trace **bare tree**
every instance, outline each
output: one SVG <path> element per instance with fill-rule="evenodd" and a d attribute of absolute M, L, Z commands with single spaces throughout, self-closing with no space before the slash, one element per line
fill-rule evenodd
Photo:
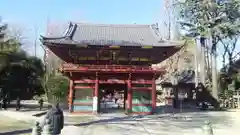
<path fill-rule="evenodd" d="M 182 71 L 187 70 L 193 70 L 194 68 L 194 53 L 192 49 L 192 45 L 193 47 L 192 43 L 191 45 L 185 45 L 177 52 L 172 56 L 167 59 L 162 63 L 159 65 L 162 65 L 166 70 L 167 71 L 165 75 L 163 76 L 162 81 L 168 81 L 173 82 L 173 77 L 179 76 Z M 176 78 L 179 79 L 181 78 Z"/>
<path fill-rule="evenodd" d="M 26 32 L 26 29 L 22 26 L 18 24 L 10 24 L 8 25 L 7 34 L 9 37 L 18 41 L 23 45 L 26 43 L 27 39 L 24 35 L 24 32 Z"/>
<path fill-rule="evenodd" d="M 225 39 L 221 39 L 220 41 L 224 48 L 224 51 L 222 56 L 223 60 L 223 67 L 225 66 L 226 62 L 226 58 L 228 58 L 229 66 L 233 66 L 233 55 L 235 51 L 238 39 L 239 39 L 239 36 L 232 36 L 234 37 L 229 37 Z"/>

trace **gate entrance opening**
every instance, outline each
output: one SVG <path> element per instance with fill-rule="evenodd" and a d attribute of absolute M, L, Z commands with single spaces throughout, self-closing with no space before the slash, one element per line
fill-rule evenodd
<path fill-rule="evenodd" d="M 111 113 L 120 112 L 124 112 L 126 108 L 127 92 L 127 85 L 125 84 L 100 84 L 99 87 L 99 102 L 97 103 L 100 103 L 99 108 L 99 112 L 102 113 Z"/>

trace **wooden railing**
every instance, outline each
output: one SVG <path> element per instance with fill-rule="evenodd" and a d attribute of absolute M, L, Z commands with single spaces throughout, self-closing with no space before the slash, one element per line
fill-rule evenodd
<path fill-rule="evenodd" d="M 155 69 L 154 69 L 150 66 L 137 66 L 133 65 L 135 66 L 129 65 L 85 65 L 69 64 L 63 64 L 61 70 L 64 71 L 71 70 L 88 71 L 155 71 Z M 157 70 L 160 71 L 162 70 Z"/>
<path fill-rule="evenodd" d="M 101 69 L 151 69 L 151 66 L 140 66 L 124 65 L 85 65 L 69 64 L 63 64 L 63 67 L 66 68 L 84 68 L 82 67 L 92 69 L 94 68 Z"/>

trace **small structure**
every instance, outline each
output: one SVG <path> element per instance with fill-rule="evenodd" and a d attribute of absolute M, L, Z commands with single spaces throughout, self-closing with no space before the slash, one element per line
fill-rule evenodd
<path fill-rule="evenodd" d="M 196 46 L 192 44 L 194 44 L 195 43 L 188 41 L 190 42 L 186 42 L 185 46 L 179 51 L 158 65 L 160 67 L 165 67 L 169 71 L 162 78 L 158 80 L 157 85 L 162 92 L 166 100 L 166 105 L 169 106 L 173 106 L 174 108 L 178 108 L 180 104 L 179 98 L 180 99 L 182 99 L 184 106 L 186 105 L 188 106 L 192 104 L 194 104 L 194 96 L 196 84 L 197 80 L 196 79 L 197 75 L 195 71 L 195 66 L 196 68 L 195 62 Z"/>
<path fill-rule="evenodd" d="M 154 29 L 152 25 L 127 25 L 97 24 L 71 23 L 61 32 L 55 32 L 55 30 L 49 30 L 52 34 L 42 38 L 42 43 L 65 62 L 61 67 L 60 71 L 70 78 L 69 87 L 69 111 L 76 113 L 99 113 L 103 112 L 100 103 L 102 98 L 106 97 L 105 93 L 110 94 L 115 91 L 123 90 L 124 100 L 124 111 L 130 113 L 145 114 L 149 114 L 153 113 L 156 107 L 156 85 L 155 80 L 166 71 L 163 69 L 155 69 L 150 65 L 159 63 L 175 53 L 175 52 L 179 50 L 183 44 L 178 42 L 169 42 L 161 41 L 158 30 Z"/>
<path fill-rule="evenodd" d="M 213 131 L 212 126 L 210 122 L 211 121 L 205 121 L 205 122 L 202 128 L 203 132 L 203 135 L 213 135 Z"/>
<path fill-rule="evenodd" d="M 236 101 L 237 108 L 240 108 L 240 90 L 237 90 L 233 92 L 233 98 L 234 104 Z"/>
<path fill-rule="evenodd" d="M 37 121 L 36 121 L 34 126 L 32 130 L 32 135 L 41 135 L 41 130 L 42 130 L 40 126 L 40 123 Z"/>
<path fill-rule="evenodd" d="M 52 135 L 53 134 L 52 131 L 52 127 L 50 125 L 50 120 L 48 119 L 46 119 L 46 123 L 43 128 L 42 133 L 42 135 Z"/>

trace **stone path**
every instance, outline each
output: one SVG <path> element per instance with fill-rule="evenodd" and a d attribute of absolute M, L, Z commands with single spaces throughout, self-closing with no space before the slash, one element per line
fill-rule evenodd
<path fill-rule="evenodd" d="M 202 135 L 202 131 L 201 128 L 205 120 L 209 120 L 213 125 L 214 135 L 224 135 L 228 134 L 235 135 L 240 131 L 239 124 L 240 126 L 240 111 L 235 111 L 231 112 L 192 112 L 172 115 L 168 114 L 164 114 L 149 116 L 137 117 L 133 117 L 115 114 L 98 116 L 99 117 L 94 117 L 90 120 L 86 120 L 82 121 L 82 119 L 77 117 L 72 117 L 72 120 L 75 120 L 75 125 L 67 126 L 66 125 L 62 131 L 62 135 L 98 135 L 102 134 L 107 135 L 134 135 L 132 134 L 144 135 L 194 135 L 192 134 L 198 135 Z M 69 121 L 70 119 L 68 118 L 65 120 Z M 0 116 L 2 112 L 4 112 L 0 111 Z M 78 125 L 76 122 L 79 122 Z M 20 116 L 24 118 L 26 117 Z"/>
<path fill-rule="evenodd" d="M 71 133 L 73 135 L 96 135 L 103 134 L 109 135 L 107 134 L 116 135 L 134 135 L 132 134 L 144 135 L 194 135 L 192 134 L 198 135 L 202 135 L 202 131 L 201 127 L 203 126 L 205 120 L 208 120 L 212 122 L 214 130 L 214 135 L 224 135 L 228 134 L 235 135 L 240 131 L 239 124 L 240 126 L 240 112 L 200 112 L 196 113 L 190 113 L 178 114 L 174 116 L 166 115 L 158 115 L 147 117 L 141 117 L 143 118 L 135 117 L 120 118 L 108 117 L 109 118 L 103 117 L 98 118 L 99 121 L 94 124 L 77 127 L 65 127 L 62 133 L 64 135 Z"/>

